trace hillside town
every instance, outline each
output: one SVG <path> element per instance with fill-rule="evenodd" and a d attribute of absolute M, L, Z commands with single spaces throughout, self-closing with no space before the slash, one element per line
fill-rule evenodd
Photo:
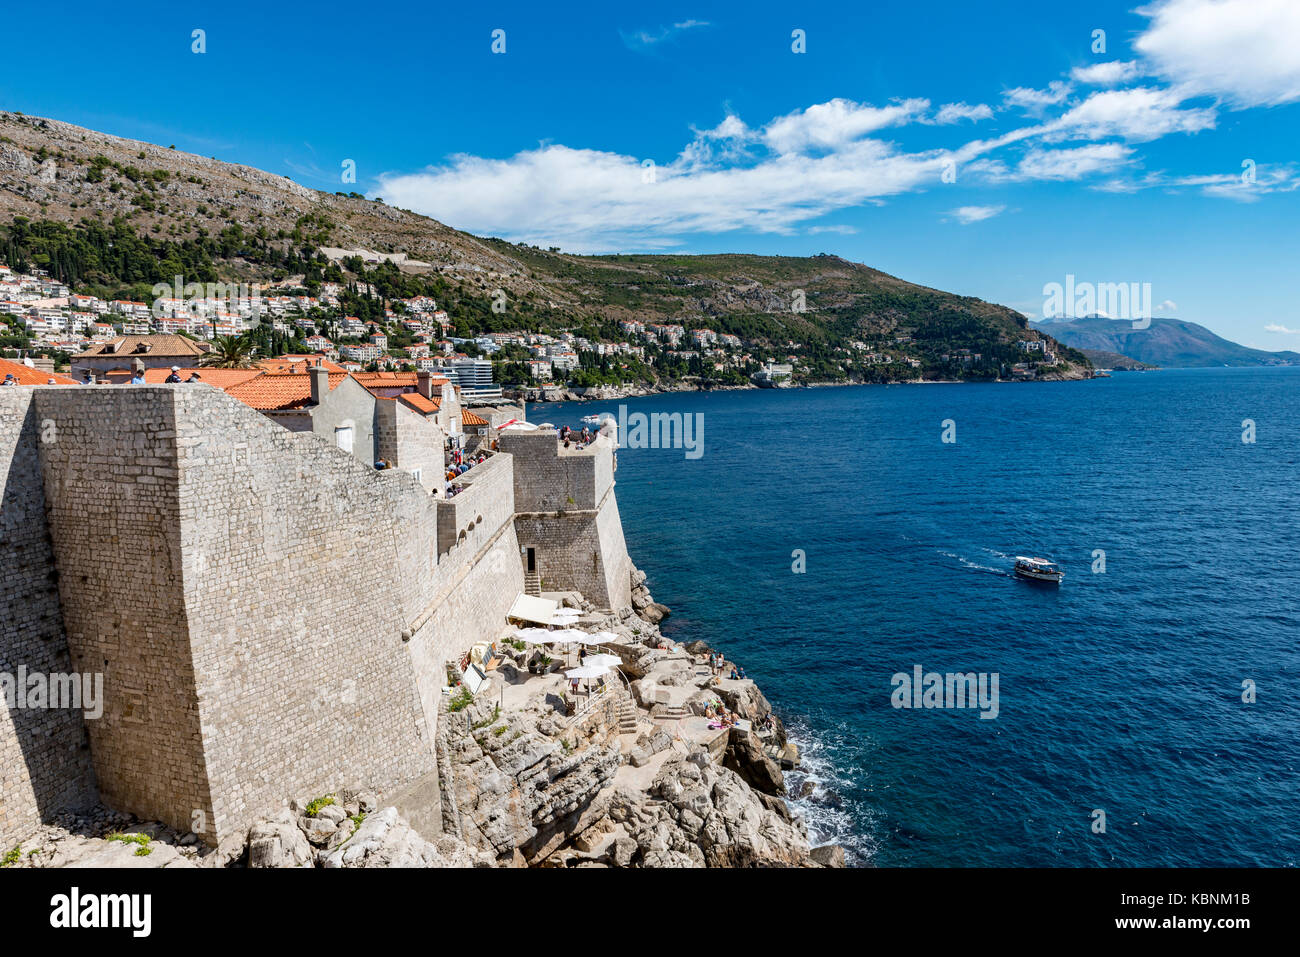
<path fill-rule="evenodd" d="M 0 262 L 0 356 L 27 360 L 48 371 L 79 365 L 71 360 L 93 353 L 103 355 L 107 344 L 129 337 L 174 336 L 194 342 L 193 356 L 214 340 L 265 331 L 286 345 L 285 354 L 315 358 L 342 372 L 426 372 L 454 384 L 466 405 L 493 404 L 508 396 L 546 400 L 561 397 L 566 386 L 616 382 L 644 382 L 647 378 L 705 380 L 716 384 L 778 387 L 820 379 L 800 343 L 783 342 L 785 352 L 701 325 L 618 320 L 617 337 L 604 342 L 568 330 L 487 332 L 470 337 L 454 335 L 455 321 L 431 296 L 386 301 L 383 322 L 346 315 L 342 306 L 343 284 L 325 281 L 312 296 L 292 278 L 270 286 L 222 283 L 157 285 L 153 302 L 103 298 L 75 292 L 40 268 L 20 272 Z M 854 370 L 875 369 L 875 382 L 920 379 L 927 364 L 912 354 L 915 341 L 909 334 L 877 342 L 851 340 L 834 350 L 833 371 L 854 380 Z M 1016 344 L 1024 354 L 1022 362 L 997 361 L 993 370 L 1004 379 L 1036 378 L 1061 364 L 1048 339 L 1027 337 Z M 936 355 L 933 360 L 958 375 L 989 365 L 982 353 L 964 348 Z M 129 372 L 128 366 L 97 362 L 93 371 L 112 380 Z M 369 295 L 367 283 L 356 283 L 350 291 Z"/>

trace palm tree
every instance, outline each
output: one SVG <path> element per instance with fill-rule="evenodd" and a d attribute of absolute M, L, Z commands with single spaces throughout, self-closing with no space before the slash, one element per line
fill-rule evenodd
<path fill-rule="evenodd" d="M 238 369 L 249 368 L 253 365 L 254 343 L 251 336 L 246 335 L 235 335 L 219 336 L 214 339 L 212 350 L 202 357 L 199 363 L 200 367 Z"/>

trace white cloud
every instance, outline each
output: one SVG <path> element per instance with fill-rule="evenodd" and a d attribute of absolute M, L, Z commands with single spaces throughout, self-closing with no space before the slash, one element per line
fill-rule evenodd
<path fill-rule="evenodd" d="M 1108 61 L 1084 67 L 1076 67 L 1071 72 L 1071 78 L 1078 82 L 1091 85 L 1111 86 L 1129 81 L 1140 75 L 1141 71 L 1136 61 Z"/>
<path fill-rule="evenodd" d="M 833 210 L 860 205 L 940 182 L 945 153 L 906 154 L 876 140 L 861 140 L 822 157 L 782 153 L 742 167 L 692 165 L 680 160 L 657 167 L 653 182 L 645 182 L 640 158 L 613 153 L 548 145 L 499 161 L 464 155 L 452 157 L 448 164 L 409 174 L 389 174 L 380 178 L 379 191 L 390 204 L 423 212 L 459 228 L 539 244 L 559 243 L 576 252 L 607 251 L 630 247 L 659 248 L 677 245 L 682 234 L 739 230 L 786 233 Z"/>
<path fill-rule="evenodd" d="M 1052 81 L 1044 91 L 1025 87 L 1018 87 L 1003 92 L 1004 104 L 1009 107 L 1018 108 L 1034 115 L 1039 115 L 1048 107 L 1058 105 L 1066 100 L 1072 91 L 1072 86 L 1064 81 Z"/>
<path fill-rule="evenodd" d="M 1094 188 L 1109 192 L 1130 193 L 1145 189 L 1158 188 L 1174 193 L 1189 189 L 1197 189 L 1204 196 L 1246 203 L 1253 203 L 1270 194 L 1292 192 L 1300 188 L 1300 168 L 1295 164 L 1256 166 L 1253 180 L 1235 172 L 1223 172 L 1173 175 L 1162 172 L 1149 172 L 1135 178 L 1116 178 Z"/>
<path fill-rule="evenodd" d="M 1002 205 L 992 205 L 988 206 L 972 205 L 970 206 L 963 206 L 950 211 L 951 215 L 955 216 L 962 225 L 966 225 L 992 218 L 1003 212 L 1006 207 Z"/>
<path fill-rule="evenodd" d="M 1264 327 L 1265 331 L 1273 333 L 1278 333 L 1290 335 L 1300 335 L 1300 329 L 1292 329 L 1280 324 L 1270 323 Z"/>
<path fill-rule="evenodd" d="M 710 26 L 708 22 L 691 19 L 676 23 L 668 27 L 662 27 L 654 31 L 645 28 L 631 31 L 619 31 L 626 46 L 633 49 L 645 49 L 672 38 L 685 31 Z"/>
<path fill-rule="evenodd" d="M 775 153 L 786 154 L 815 150 L 834 149 L 877 130 L 906 123 L 920 116 L 930 105 L 926 99 L 910 99 L 879 108 L 845 99 L 837 98 L 787 115 L 771 122 L 763 131 L 763 140 Z"/>
<path fill-rule="evenodd" d="M 1204 94 L 1222 97 L 1234 107 L 1271 106 L 1300 100 L 1300 4 L 1294 0 L 1160 0 L 1137 11 L 1152 20 L 1147 29 L 1133 44 L 1158 74 L 1183 88 L 1188 95 Z"/>
<path fill-rule="evenodd" d="M 1173 133 L 1188 133 L 1214 128 L 1216 120 L 1215 110 L 1208 108 L 1180 108 L 1182 99 L 1170 90 L 1146 87 L 1096 92 L 1048 125 L 1047 139 L 1074 138 L 1099 139 L 1114 136 L 1137 142 L 1149 141 Z"/>
<path fill-rule="evenodd" d="M 1133 150 L 1120 143 L 1095 144 L 1071 149 L 1045 149 L 1033 148 L 1022 158 L 1011 178 L 1021 180 L 1073 181 L 1102 172 L 1112 171 L 1129 160 Z"/>
<path fill-rule="evenodd" d="M 992 109 L 986 104 L 969 105 L 964 102 L 944 104 L 935 115 L 934 122 L 940 124 L 950 124 L 966 120 L 976 122 L 994 117 Z"/>
<path fill-rule="evenodd" d="M 1171 300 L 1167 299 L 1160 303 L 1155 307 L 1155 311 L 1160 312 L 1172 312 L 1177 310 L 1177 304 Z"/>

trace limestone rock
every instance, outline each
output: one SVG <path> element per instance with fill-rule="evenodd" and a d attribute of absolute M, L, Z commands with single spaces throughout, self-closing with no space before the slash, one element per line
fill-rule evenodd
<path fill-rule="evenodd" d="M 837 868 L 842 868 L 846 867 L 844 849 L 838 845 L 825 845 L 811 850 L 810 855 L 811 859 L 824 867 Z"/>
<path fill-rule="evenodd" d="M 286 809 L 271 820 L 258 823 L 250 829 L 248 843 L 248 866 L 260 868 L 304 867 L 312 864 L 312 851 L 307 838 L 300 829 L 292 811 Z"/>
<path fill-rule="evenodd" d="M 763 750 L 759 739 L 751 732 L 731 729 L 724 759 L 724 766 L 736 772 L 745 782 L 765 794 L 777 796 L 784 795 L 786 790 L 781 768 Z"/>
<path fill-rule="evenodd" d="M 639 612 L 646 621 L 657 624 L 667 617 L 670 613 L 669 607 L 656 602 L 652 602 Z"/>

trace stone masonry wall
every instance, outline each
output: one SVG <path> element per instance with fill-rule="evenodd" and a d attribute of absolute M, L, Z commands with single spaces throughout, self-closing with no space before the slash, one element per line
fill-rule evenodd
<path fill-rule="evenodd" d="M 515 508 L 520 512 L 595 509 L 612 481 L 612 468 L 606 473 L 605 485 L 599 484 L 597 464 L 601 457 L 612 457 L 612 446 L 604 436 L 584 450 L 561 450 L 555 431 L 547 430 L 528 432 L 507 430 L 499 437 L 499 449 L 515 456 L 517 463 L 515 474 Z"/>
<path fill-rule="evenodd" d="M 340 781 L 392 790 L 437 769 L 432 745 L 437 713 L 427 714 L 418 692 L 405 630 L 435 589 L 437 544 L 435 502 L 410 474 L 368 468 L 318 435 L 285 431 L 219 391 L 190 389 L 176 392 L 179 482 L 187 612 L 202 720 L 202 738 L 212 785 L 214 834 L 219 841 L 235 835 L 290 794 L 317 796 Z"/>
<path fill-rule="evenodd" d="M 531 463 L 500 453 L 461 477 L 469 488 L 451 501 L 438 501 L 403 470 L 376 471 L 312 432 L 293 432 L 207 385 L 0 389 L 0 531 L 6 535 L 0 598 L 9 610 L 0 639 L 0 660 L 60 664 L 60 627 L 66 635 L 70 670 L 104 673 L 104 716 L 88 723 L 89 758 L 79 716 L 42 714 L 40 727 L 23 727 L 23 715 L 0 713 L 0 836 L 28 827 L 57 808 L 92 795 L 96 780 L 105 804 L 200 834 L 208 844 L 242 840 L 250 822 L 275 810 L 286 795 L 315 796 L 344 782 L 393 792 L 436 773 L 433 743 L 445 661 L 506 630 L 505 615 L 524 583 L 519 539 L 524 530 L 543 547 L 543 574 L 551 566 L 600 604 L 627 605 L 629 567 L 613 494 L 611 448 L 559 456 L 553 434 L 521 446 Z M 552 504 L 568 513 L 515 515 L 520 489 L 536 505 Z M 48 420 L 55 439 L 38 443 L 35 428 Z M 457 543 L 438 553 L 442 529 Z"/>
<path fill-rule="evenodd" d="M 464 486 L 464 490 L 450 499 L 438 500 L 439 550 L 443 552 L 458 550 L 451 560 L 462 561 L 467 556 L 477 553 L 489 537 L 510 521 L 514 511 L 513 460 L 509 454 L 496 454 L 457 477 L 456 482 Z"/>
<path fill-rule="evenodd" d="M 58 598 L 57 574 L 45 517 L 44 491 L 38 452 L 40 428 L 31 388 L 0 388 L 0 673 L 17 681 L 20 665 L 31 675 L 68 674 L 72 671 Z M 19 708 L 16 698 L 12 709 L 0 699 L 0 851 L 6 851 L 56 811 L 93 802 L 96 793 L 83 712 L 57 708 Z"/>
<path fill-rule="evenodd" d="M 61 605 L 74 670 L 104 673 L 104 715 L 87 723 L 96 778 L 102 798 L 109 806 L 187 828 L 194 812 L 211 813 L 181 566 L 181 506 L 178 494 L 173 393 L 182 386 L 38 388 L 34 403 L 43 425 L 47 420 L 51 441 L 40 443 L 48 521 L 58 568 Z"/>
<path fill-rule="evenodd" d="M 616 501 L 611 489 L 599 510 L 557 513 L 520 513 L 515 520 L 516 534 L 522 548 L 535 548 L 542 591 L 578 590 L 596 605 L 615 610 L 631 604 L 631 563 L 627 553 Z"/>

